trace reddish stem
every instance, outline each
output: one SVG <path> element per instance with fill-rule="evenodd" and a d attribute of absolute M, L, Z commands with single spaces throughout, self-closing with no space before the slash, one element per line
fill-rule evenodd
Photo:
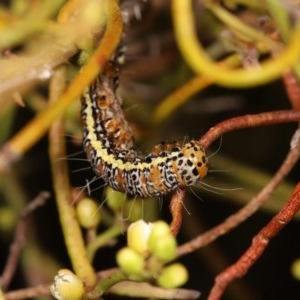
<path fill-rule="evenodd" d="M 182 222 L 182 212 L 183 202 L 185 194 L 185 190 L 183 189 L 178 189 L 173 195 L 169 206 L 172 217 L 172 221 L 170 227 L 173 234 L 175 236 L 177 235 L 180 229 Z"/>
<path fill-rule="evenodd" d="M 291 104 L 294 109 L 299 110 L 300 110 L 300 86 L 298 81 L 294 73 L 290 68 L 289 70 L 285 71 L 285 72 L 282 76 L 283 81 L 287 95 Z"/>
<path fill-rule="evenodd" d="M 274 124 L 293 122 L 300 122 L 300 111 L 290 110 L 286 110 L 284 111 L 275 111 L 257 114 L 241 116 L 232 118 L 224 121 L 211 128 L 205 135 L 200 138 L 199 142 L 205 149 L 214 141 L 221 136 L 226 133 L 237 129 L 269 125 Z"/>
<path fill-rule="evenodd" d="M 248 270 L 258 259 L 262 254 L 266 248 L 272 238 L 276 236 L 291 220 L 300 208 L 300 181 L 294 190 L 293 194 L 289 200 L 283 208 L 252 240 L 252 244 L 244 254 L 240 258 L 237 262 L 229 267 L 215 278 L 215 283 L 209 295 L 208 300 L 219 300 L 227 286 L 235 279 L 243 276 Z"/>

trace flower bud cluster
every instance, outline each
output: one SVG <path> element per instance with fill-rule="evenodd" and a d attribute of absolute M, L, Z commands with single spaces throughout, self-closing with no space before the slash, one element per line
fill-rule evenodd
<path fill-rule="evenodd" d="M 135 280 L 155 280 L 160 287 L 169 288 L 174 288 L 184 284 L 188 278 L 188 274 L 186 269 L 182 264 L 176 263 L 164 266 L 176 258 L 177 248 L 177 243 L 175 238 L 172 234 L 169 225 L 161 220 L 154 223 L 147 223 L 142 220 L 139 220 L 129 226 L 127 234 L 127 247 L 120 250 L 117 254 L 117 262 L 122 271 L 127 274 L 130 279 Z"/>

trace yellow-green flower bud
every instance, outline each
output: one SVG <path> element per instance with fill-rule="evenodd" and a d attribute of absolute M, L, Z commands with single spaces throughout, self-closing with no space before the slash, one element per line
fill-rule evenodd
<path fill-rule="evenodd" d="M 156 238 L 154 242 L 154 239 L 149 245 L 152 255 L 164 262 L 168 262 L 172 260 L 176 257 L 177 249 L 177 243 L 175 238 L 171 235 L 167 235 L 167 236 L 159 238 Z"/>
<path fill-rule="evenodd" d="M 186 283 L 188 279 L 188 273 L 186 269 L 183 265 L 179 263 L 176 263 L 171 265 L 164 268 L 159 276 L 157 280 L 158 285 L 159 285 L 164 288 L 175 288 L 180 286 Z"/>
<path fill-rule="evenodd" d="M 166 222 L 162 221 L 158 221 L 154 223 L 153 222 L 153 227 L 151 233 L 149 237 L 149 241 L 148 245 L 150 250 L 154 256 L 155 256 L 164 262 L 170 261 L 171 260 L 175 258 L 177 249 L 177 244 L 176 240 L 172 234 L 169 226 Z"/>
<path fill-rule="evenodd" d="M 157 241 L 158 240 L 165 238 L 167 236 L 173 235 L 172 234 L 169 226 L 166 222 L 162 221 L 157 221 L 153 223 L 153 225 L 151 233 L 149 237 L 149 247 L 152 248 L 152 247 Z"/>
<path fill-rule="evenodd" d="M 61 300 L 81 300 L 83 297 L 85 291 L 84 286 L 84 285 L 81 279 L 69 270 L 67 269 L 61 269 L 56 276 L 55 276 L 53 285 L 50 286 L 50 289 L 51 293 L 56 299 Z"/>
<path fill-rule="evenodd" d="M 124 203 L 123 216 L 131 222 L 135 222 L 141 218 L 143 214 L 143 206 L 142 201 L 144 200 L 139 199 L 135 199 L 132 201 L 127 201 Z"/>
<path fill-rule="evenodd" d="M 107 200 L 107 204 L 109 208 L 115 212 L 119 212 L 122 208 L 125 198 L 124 194 L 114 190 L 112 188 L 108 187 L 105 190 L 105 195 Z"/>
<path fill-rule="evenodd" d="M 139 221 L 133 223 L 128 227 L 127 236 L 127 243 L 128 247 L 145 257 L 148 256 L 149 252 L 148 244 L 149 236 L 151 232 L 152 228 L 152 223 L 147 223 L 143 220 L 139 220 Z"/>
<path fill-rule="evenodd" d="M 139 274 L 143 271 L 144 267 L 144 258 L 139 254 L 133 250 L 127 247 L 125 247 L 118 251 L 116 258 L 118 266 L 120 267 L 122 271 L 130 275 L 135 274 L 133 275 Z"/>
<path fill-rule="evenodd" d="M 85 198 L 80 201 L 76 207 L 76 211 L 78 220 L 81 226 L 87 229 L 94 228 L 98 226 L 100 222 L 101 217 L 99 209 L 99 205 L 96 202 L 89 198 Z"/>

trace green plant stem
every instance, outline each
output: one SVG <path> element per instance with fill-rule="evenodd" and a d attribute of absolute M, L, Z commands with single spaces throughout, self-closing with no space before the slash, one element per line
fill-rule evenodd
<path fill-rule="evenodd" d="M 97 291 L 98 291 L 100 295 L 102 295 L 111 287 L 117 283 L 127 279 L 127 277 L 124 273 L 119 270 L 117 271 L 107 278 L 100 281 L 99 282 L 97 286 Z"/>
<path fill-rule="evenodd" d="M 102 246 L 108 243 L 112 239 L 116 237 L 124 231 L 122 230 L 124 230 L 119 222 L 112 226 L 107 230 L 96 237 L 87 247 L 87 252 L 89 260 L 92 261 L 94 257 L 97 250 Z"/>
<path fill-rule="evenodd" d="M 97 280 L 96 275 L 88 259 L 80 227 L 76 218 L 75 208 L 72 204 L 72 197 L 68 174 L 68 168 L 65 160 L 61 160 L 61 158 L 66 156 L 64 137 L 63 139 L 64 128 L 63 121 L 60 118 L 53 123 L 50 130 L 49 137 L 50 146 L 49 149 L 53 177 L 53 181 L 59 215 L 67 250 L 75 272 L 84 282 L 88 290 L 92 290 L 95 285 Z M 64 91 L 65 74 L 64 70 L 61 69 L 56 71 L 51 82 L 50 93 L 51 91 L 50 97 L 52 101 L 58 99 L 60 92 Z"/>

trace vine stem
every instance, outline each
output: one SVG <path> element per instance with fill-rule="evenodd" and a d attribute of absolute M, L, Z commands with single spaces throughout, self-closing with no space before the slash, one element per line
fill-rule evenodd
<path fill-rule="evenodd" d="M 95 255 L 97 250 L 104 245 L 110 241 L 115 238 L 122 233 L 123 229 L 120 223 L 118 222 L 116 222 L 116 223 L 104 232 L 103 232 L 98 236 L 90 243 L 88 244 L 87 249 L 87 253 L 90 261 L 93 261 Z"/>
<path fill-rule="evenodd" d="M 291 104 L 294 109 L 300 110 L 300 86 L 299 82 L 294 73 L 293 70 L 289 69 L 285 71 L 282 76 L 283 81 L 286 91 L 288 97 Z"/>
<path fill-rule="evenodd" d="M 174 194 L 170 202 L 169 208 L 172 216 L 172 221 L 170 225 L 171 231 L 174 236 L 176 236 L 178 233 L 180 229 L 182 222 L 182 213 L 183 203 L 185 195 L 185 189 L 178 189 Z"/>
<path fill-rule="evenodd" d="M 294 122 L 300 122 L 300 111 L 292 110 L 283 110 L 281 111 L 275 111 L 256 114 L 250 115 L 246 115 L 232 118 L 219 123 L 215 126 L 210 128 L 208 132 L 201 137 L 198 142 L 205 148 L 209 147 L 212 142 L 219 138 L 224 134 L 237 129 L 248 128 L 276 124 Z"/>
<path fill-rule="evenodd" d="M 230 70 L 230 69 L 219 66 L 209 58 L 199 42 L 197 38 L 191 0 L 174 0 L 172 3 L 172 12 L 175 34 L 178 46 L 187 63 L 196 73 L 205 75 L 206 76 L 215 82 L 223 86 L 240 88 L 251 87 L 269 82 L 281 76 L 284 70 L 292 66 L 299 59 L 300 47 L 299 39 L 300 33 L 300 27 L 298 23 L 291 33 L 289 41 L 286 46 L 276 59 L 271 59 L 261 64 L 259 68 Z"/>
<path fill-rule="evenodd" d="M 105 0 L 103 3 L 106 19 L 106 28 L 100 44 L 96 51 L 89 60 L 83 67 L 80 73 L 74 79 L 58 100 L 50 105 L 47 110 L 43 111 L 38 115 L 24 128 L 20 131 L 0 149 L 0 172 L 8 168 L 12 163 L 18 159 L 44 135 L 54 120 L 62 115 L 67 109 L 73 101 L 78 100 L 83 91 L 102 70 L 106 62 L 110 57 L 119 43 L 122 33 L 122 20 L 118 2 L 117 0 Z"/>
<path fill-rule="evenodd" d="M 73 200 L 69 178 L 68 166 L 65 160 L 59 159 L 66 156 L 66 147 L 64 139 L 64 120 L 61 118 L 55 121 L 50 128 L 49 137 L 49 155 L 51 163 L 52 175 L 56 201 L 65 242 L 71 263 L 76 274 L 84 283 L 87 291 L 91 291 L 95 287 L 97 280 L 96 274 L 89 260 L 82 234 L 80 226 L 76 217 L 75 208 L 73 204 Z M 64 67 L 60 67 L 55 72 L 51 80 L 50 89 L 50 101 L 56 101 L 59 97 L 59 93 L 63 91 L 64 87 L 66 71 Z"/>
<path fill-rule="evenodd" d="M 300 181 L 295 188 L 293 193 L 291 197 L 283 208 L 252 240 L 252 244 L 236 263 L 233 264 L 228 268 L 218 275 L 215 279 L 215 283 L 209 295 L 208 300 L 218 300 L 222 295 L 226 287 L 235 279 L 240 277 L 244 275 L 248 270 L 258 259 L 263 253 L 272 238 L 273 238 L 289 223 L 300 208 Z"/>

